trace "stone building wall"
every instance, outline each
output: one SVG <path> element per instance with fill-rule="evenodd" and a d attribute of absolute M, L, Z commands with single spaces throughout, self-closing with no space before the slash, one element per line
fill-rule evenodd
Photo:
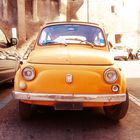
<path fill-rule="evenodd" d="M 113 43 L 117 43 L 116 41 L 115 34 L 118 38 L 120 35 L 119 40 L 125 44 L 129 47 L 131 47 L 135 49 L 140 48 L 140 32 L 140 1 L 138 0 L 93 0 L 84 0 L 84 3 L 77 12 L 78 20 L 87 21 L 88 17 L 89 18 L 89 22 L 96 22 L 102 24 L 103 24 L 107 33 L 110 34 L 110 38 Z"/>
<path fill-rule="evenodd" d="M 37 3 L 36 4 L 35 11 L 36 13 L 34 14 L 33 9 L 33 3 L 35 0 L 0 0 L 0 22 L 6 25 L 7 23 L 7 27 L 17 27 L 18 34 L 19 36 L 19 41 L 21 37 L 23 41 L 24 40 L 28 39 L 31 35 L 29 32 L 29 30 L 25 28 L 32 27 L 33 30 L 37 30 L 39 25 L 42 25 L 39 23 L 50 21 L 59 15 L 59 0 L 36 0 Z M 34 19 L 34 15 L 37 17 L 35 18 L 39 20 L 36 20 Z M 25 8 L 24 6 L 25 3 Z M 25 31 L 27 30 L 28 32 Z M 23 4 L 20 4 L 21 3 Z"/>

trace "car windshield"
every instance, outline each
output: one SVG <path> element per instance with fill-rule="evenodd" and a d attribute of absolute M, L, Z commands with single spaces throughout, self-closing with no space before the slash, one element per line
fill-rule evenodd
<path fill-rule="evenodd" d="M 65 45 L 70 43 L 77 44 L 81 43 L 82 44 L 87 44 L 93 46 L 91 45 L 98 47 L 98 46 L 101 47 L 105 46 L 105 41 L 103 33 L 101 29 L 95 26 L 86 25 L 76 24 L 61 24 L 59 25 L 54 25 L 46 27 L 43 29 L 40 35 L 38 42 L 39 45 L 42 46 L 49 44 L 60 44 L 60 43 Z"/>

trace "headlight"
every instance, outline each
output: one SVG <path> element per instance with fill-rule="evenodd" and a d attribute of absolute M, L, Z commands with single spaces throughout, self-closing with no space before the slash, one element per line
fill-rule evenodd
<path fill-rule="evenodd" d="M 35 71 L 33 67 L 25 67 L 22 71 L 22 75 L 24 79 L 29 81 L 34 79 L 35 77 Z"/>
<path fill-rule="evenodd" d="M 105 69 L 104 76 L 104 80 L 108 83 L 115 83 L 116 82 L 118 78 L 118 74 L 117 74 L 116 70 L 110 68 L 106 70 Z"/>

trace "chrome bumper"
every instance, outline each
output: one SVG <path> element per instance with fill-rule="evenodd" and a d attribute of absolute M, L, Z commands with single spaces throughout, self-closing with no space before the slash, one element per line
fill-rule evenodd
<path fill-rule="evenodd" d="M 42 101 L 49 101 L 66 102 L 121 102 L 126 101 L 126 95 L 125 93 L 121 94 L 56 94 L 40 93 L 34 93 L 18 92 L 13 92 L 13 95 L 15 99 L 24 100 Z"/>

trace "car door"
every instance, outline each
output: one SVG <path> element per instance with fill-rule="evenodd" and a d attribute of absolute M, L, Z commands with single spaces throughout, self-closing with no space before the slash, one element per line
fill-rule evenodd
<path fill-rule="evenodd" d="M 8 42 L 7 38 L 2 30 L 0 28 L 0 83 L 7 82 L 5 81 L 11 80 L 13 79 L 15 74 L 17 63 L 16 55 L 14 53 L 14 47 L 10 47 L 8 46 Z"/>

